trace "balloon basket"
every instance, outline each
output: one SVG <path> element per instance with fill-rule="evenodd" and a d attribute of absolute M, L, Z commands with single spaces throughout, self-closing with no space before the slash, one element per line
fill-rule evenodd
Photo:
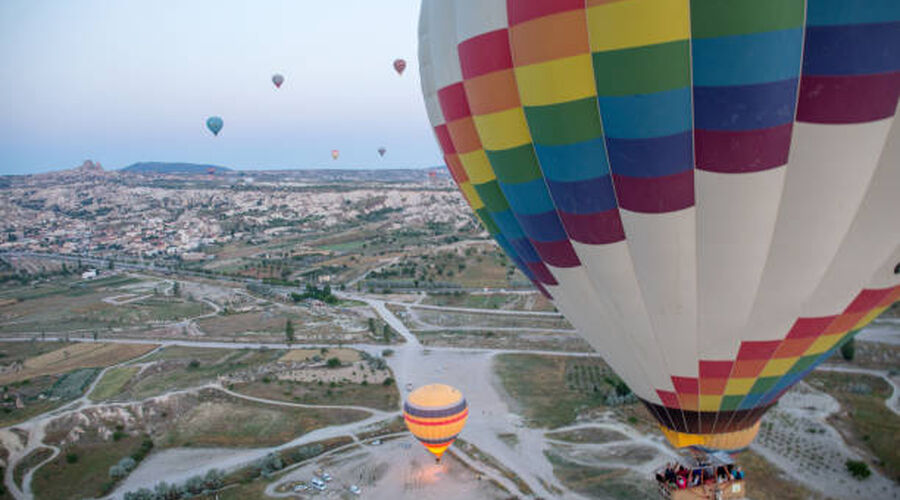
<path fill-rule="evenodd" d="M 655 471 L 655 478 L 660 498 L 675 500 L 695 500 L 699 498 L 714 500 L 733 500 L 747 498 L 747 482 L 742 469 L 729 454 L 720 451 L 710 452 L 692 448 L 689 455 Z"/>

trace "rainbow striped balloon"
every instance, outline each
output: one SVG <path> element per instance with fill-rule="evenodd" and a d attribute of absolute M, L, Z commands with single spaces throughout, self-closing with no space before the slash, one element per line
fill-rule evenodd
<path fill-rule="evenodd" d="M 419 388 L 410 393 L 403 407 L 404 419 L 409 430 L 439 461 L 442 455 L 454 441 L 466 423 L 468 415 L 468 405 L 461 392 L 453 387 L 442 384 L 431 384 Z"/>
<path fill-rule="evenodd" d="M 673 445 L 736 450 L 752 442 L 762 416 L 778 398 L 900 297 L 900 120 L 895 119 L 900 88 L 900 0 L 423 0 L 420 23 L 419 65 L 426 108 L 450 173 L 483 225 L 520 269 L 548 297 L 644 402 Z"/>

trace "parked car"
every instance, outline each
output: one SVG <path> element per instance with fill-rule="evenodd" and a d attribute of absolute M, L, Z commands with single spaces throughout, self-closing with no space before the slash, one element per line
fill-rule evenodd
<path fill-rule="evenodd" d="M 372 443 L 369 443 L 373 446 L 377 446 L 382 444 L 381 440 L 380 439 L 376 439 L 370 442 Z"/>
<path fill-rule="evenodd" d="M 324 491 L 327 487 L 327 486 L 324 481 L 323 481 L 317 477 L 314 477 L 314 478 L 310 480 L 310 484 L 316 489 L 320 491 Z"/>
<path fill-rule="evenodd" d="M 333 478 L 329 473 L 325 472 L 323 472 L 320 477 L 322 477 L 320 478 L 326 482 L 329 482 L 333 480 Z"/>
<path fill-rule="evenodd" d="M 361 489 L 356 485 L 352 485 L 349 487 L 349 491 L 355 495 L 357 495 L 357 496 L 361 494 Z"/>
<path fill-rule="evenodd" d="M 293 491 L 295 492 L 299 492 L 304 491 L 308 489 L 308 486 L 304 483 L 302 482 L 297 484 L 293 487 Z"/>

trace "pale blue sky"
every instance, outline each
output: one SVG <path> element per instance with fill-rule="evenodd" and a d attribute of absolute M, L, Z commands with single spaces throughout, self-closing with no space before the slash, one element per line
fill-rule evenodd
<path fill-rule="evenodd" d="M 421 167 L 442 164 L 422 102 L 415 54 L 419 0 L 1 0 L 0 5 L 0 174 L 38 172 L 72 167 L 89 158 L 99 161 L 107 168 L 119 168 L 138 161 L 180 161 L 218 164 L 237 168 L 392 167 Z M 226 126 L 216 139 L 204 129 L 207 116 L 222 115 Z M 401 78 L 391 68 L 395 57 L 407 58 L 408 68 Z M 277 91 L 269 79 L 274 72 L 285 74 L 286 83 Z M 383 144 L 389 150 L 382 161 L 375 150 Z M 331 161 L 330 150 L 341 149 L 340 161 Z"/>

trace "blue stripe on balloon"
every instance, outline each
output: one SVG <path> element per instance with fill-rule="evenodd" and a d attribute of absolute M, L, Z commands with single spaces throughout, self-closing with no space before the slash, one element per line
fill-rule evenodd
<path fill-rule="evenodd" d="M 525 262 L 516 251 L 507 239 L 502 234 L 498 234 L 494 236 L 500 246 L 516 265 L 519 270 L 529 279 L 533 281 L 538 281 L 534 275 L 525 263 Z"/>
<path fill-rule="evenodd" d="M 750 393 L 745 396 L 738 408 L 738 410 L 745 410 L 754 408 L 758 406 L 764 395 L 764 393 Z"/>
<path fill-rule="evenodd" d="M 528 239 L 523 237 L 523 238 L 508 241 L 510 245 L 517 253 L 524 262 L 529 263 L 541 262 L 541 259 Z"/>
<path fill-rule="evenodd" d="M 900 3 L 896 0 L 808 0 L 806 22 L 808 26 L 840 25 L 874 23 L 893 21 L 900 21 Z"/>
<path fill-rule="evenodd" d="M 803 73 L 810 75 L 855 75 L 885 73 L 900 70 L 900 21 L 886 23 L 837 26 L 807 27 L 804 52 Z"/>
<path fill-rule="evenodd" d="M 551 193 L 557 209 L 563 212 L 573 214 L 591 214 L 617 208 L 614 189 L 610 176 L 606 175 L 598 178 L 575 182 L 561 182 L 547 181 Z"/>
<path fill-rule="evenodd" d="M 742 131 L 773 127 L 793 121 L 797 89 L 797 79 L 792 79 L 762 84 L 720 87 L 694 87 L 695 125 L 696 129 L 711 130 Z"/>
<path fill-rule="evenodd" d="M 519 239 L 524 237 L 518 222 L 510 209 L 502 212 L 495 212 L 491 214 L 502 235 L 509 240 Z"/>
<path fill-rule="evenodd" d="M 520 223 L 525 233 L 532 239 L 541 242 L 550 242 L 568 239 L 566 233 L 561 225 L 555 210 L 539 214 L 529 215 L 517 214 Z"/>
<path fill-rule="evenodd" d="M 728 86 L 753 84 L 784 80 L 797 77 L 799 73 L 803 41 L 801 28 L 740 35 L 701 39 L 694 39 L 692 43 L 693 80 L 694 86 Z"/>
<path fill-rule="evenodd" d="M 691 89 L 687 87 L 655 93 L 613 97 L 597 97 L 603 121 L 604 133 L 607 137 L 624 138 L 645 138 L 676 134 L 692 128 L 691 117 Z"/>
<path fill-rule="evenodd" d="M 535 151 L 540 161 L 541 169 L 545 177 L 549 180 L 564 182 L 571 182 L 594 178 L 609 174 L 605 143 L 602 137 L 590 141 L 558 146 L 546 146 L 535 144 Z"/>
<path fill-rule="evenodd" d="M 503 193 L 506 197 L 509 205 L 514 213 L 518 216 L 523 214 L 527 215 L 531 215 L 543 213 L 553 210 L 553 203 L 547 191 L 547 187 L 543 178 L 539 178 L 534 180 L 526 182 L 513 184 L 511 183 L 500 183 L 500 187 Z"/>
<path fill-rule="evenodd" d="M 673 135 L 642 139 L 628 139 L 608 138 L 608 150 L 613 172 L 618 175 L 633 177 L 658 177 L 676 174 L 693 167 L 693 139 L 691 130 Z"/>

